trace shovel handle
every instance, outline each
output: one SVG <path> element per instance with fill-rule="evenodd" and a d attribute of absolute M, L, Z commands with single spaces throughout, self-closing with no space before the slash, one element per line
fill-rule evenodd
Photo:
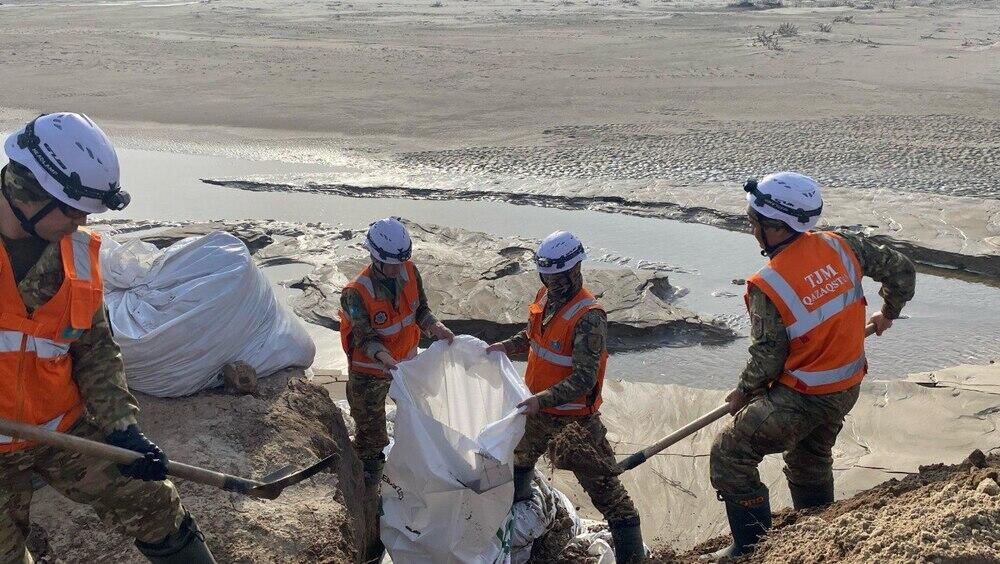
<path fill-rule="evenodd" d="M 129 464 L 140 459 L 144 456 L 137 452 L 111 445 L 45 429 L 21 422 L 0 418 L 0 433 L 10 436 L 39 443 L 122 464 Z M 167 471 L 170 475 L 233 492 L 245 493 L 263 483 L 217 472 L 177 462 L 168 461 Z"/>
<path fill-rule="evenodd" d="M 725 403 L 665 437 L 658 442 L 622 460 L 618 465 L 622 472 L 629 470 L 644 462 L 650 457 L 676 443 L 724 416 L 729 413 L 729 404 Z"/>
<path fill-rule="evenodd" d="M 658 442 L 629 456 L 618 463 L 618 470 L 622 472 L 632 469 L 641 464 L 656 454 L 721 418 L 729 412 L 729 404 L 725 403 L 665 437 Z M 875 325 L 870 323 L 865 326 L 865 338 L 875 333 Z"/>

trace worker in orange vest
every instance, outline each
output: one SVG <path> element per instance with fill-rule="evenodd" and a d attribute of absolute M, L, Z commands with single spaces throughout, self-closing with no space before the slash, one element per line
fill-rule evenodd
<path fill-rule="evenodd" d="M 795 510 L 820 506 L 833 502 L 832 449 L 846 416 L 856 402 L 867 367 L 864 344 L 866 319 L 880 336 L 900 314 L 903 305 L 913 297 L 915 282 L 914 265 L 899 253 L 863 237 L 845 232 L 813 231 L 823 207 L 819 185 L 811 178 L 794 172 L 781 172 L 746 182 L 749 221 L 768 264 L 747 280 L 746 302 L 751 322 L 750 358 L 735 389 L 726 398 L 734 418 L 715 439 L 710 456 L 711 481 L 725 505 L 733 540 L 730 546 L 701 558 L 709 561 L 748 553 L 771 524 L 769 492 L 760 479 L 757 467 L 766 454 L 784 453 L 785 471 Z M 867 276 L 881 282 L 882 310 L 868 318 L 861 277 Z"/>
<path fill-rule="evenodd" d="M 526 329 L 509 339 L 489 346 L 487 351 L 501 351 L 508 355 L 527 354 L 526 384 L 533 395 L 519 405 L 527 414 L 525 433 L 515 450 L 514 477 L 515 484 L 514 503 L 531 499 L 531 483 L 536 462 L 553 438 L 571 424 L 577 423 L 595 452 L 587 467 L 571 468 L 597 508 L 607 520 L 614 542 L 617 562 L 637 562 L 645 556 L 638 512 L 618 477 L 611 471 L 616 462 L 598 411 L 602 401 L 601 395 L 607 359 L 607 323 L 605 310 L 583 283 L 581 265 L 586 255 L 581 241 L 569 232 L 560 231 L 550 235 L 541 243 L 535 258 L 542 285 L 529 309 L 529 320 Z"/>
<path fill-rule="evenodd" d="M 137 400 L 128 392 L 122 358 L 106 315 L 99 260 L 100 236 L 81 229 L 90 214 L 123 209 L 131 199 L 120 187 L 118 158 L 109 138 L 85 114 L 55 113 L 39 116 L 8 137 L 3 148 L 9 161 L 0 173 L 0 233 L 0 417 L 140 452 L 145 456 L 133 464 L 124 465 L 0 435 L 0 562 L 32 563 L 32 557 L 26 548 L 33 476 L 38 476 L 72 501 L 91 505 L 106 524 L 118 526 L 151 562 L 166 564 L 207 564 L 215 561 L 192 517 L 182 506 L 175 486 L 166 479 L 167 455 L 139 431 Z"/>
<path fill-rule="evenodd" d="M 348 358 L 349 369 L 346 393 L 356 427 L 354 447 L 363 464 L 367 486 L 372 487 L 380 481 L 385 460 L 383 451 L 389 442 L 386 426 L 385 402 L 391 382 L 390 372 L 398 362 L 415 357 L 422 331 L 435 338 L 453 342 L 453 332 L 436 319 L 429 308 L 420 273 L 411 260 L 412 242 L 405 226 L 398 218 L 390 217 L 371 223 L 366 235 L 366 245 L 372 260 L 354 280 L 345 286 L 341 296 L 340 327 L 342 346 Z"/>

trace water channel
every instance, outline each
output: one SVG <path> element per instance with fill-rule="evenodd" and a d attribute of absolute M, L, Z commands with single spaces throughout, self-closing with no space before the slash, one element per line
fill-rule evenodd
<path fill-rule="evenodd" d="M 677 304 L 699 313 L 722 317 L 744 337 L 748 331 L 742 296 L 744 288 L 732 284 L 732 279 L 745 278 L 765 263 L 752 237 L 703 225 L 583 210 L 570 211 L 493 202 L 435 201 L 400 199 L 365 199 L 302 193 L 253 192 L 203 184 L 199 178 L 337 172 L 328 165 L 243 160 L 234 158 L 126 149 L 121 151 L 123 181 L 133 196 L 133 204 L 124 212 L 107 216 L 166 221 L 228 219 L 272 219 L 300 222 L 322 222 L 358 228 L 381 216 L 398 215 L 417 221 L 511 236 L 540 238 L 557 229 L 568 229 L 583 238 L 591 258 L 593 267 L 611 267 L 621 262 L 634 267 L 640 260 L 669 265 L 671 283 L 689 290 Z M 1000 357 L 1000 317 L 988 313 L 1000 310 L 1000 288 L 951 278 L 919 274 L 916 298 L 905 309 L 909 319 L 899 321 L 890 333 L 868 341 L 871 376 L 877 378 L 897 378 L 912 372 L 930 370 L 967 362 L 983 362 Z M 696 387 L 721 388 L 733 385 L 746 359 L 746 339 L 740 338 L 727 345 L 669 347 L 612 356 L 609 366 L 609 378 L 682 384 Z M 267 274 L 274 280 L 285 280 L 305 273 L 300 265 Z M 872 312 L 881 305 L 876 283 L 866 279 L 866 291 Z M 294 292 L 281 290 L 281 298 L 286 299 Z M 323 347 L 333 342 L 325 338 Z"/>

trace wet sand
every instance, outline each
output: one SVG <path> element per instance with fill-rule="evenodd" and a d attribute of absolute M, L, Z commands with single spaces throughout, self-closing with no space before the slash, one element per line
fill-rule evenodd
<path fill-rule="evenodd" d="M 600 0 L 509 3 L 495 1 L 299 2 L 213 0 L 195 3 L 12 2 L 0 6 L 0 36 L 10 53 L 0 64 L 5 87 L 0 94 L 0 124 L 8 128 L 41 109 L 72 108 L 93 114 L 126 146 L 326 163 L 344 168 L 333 180 L 404 187 L 489 190 L 501 199 L 536 193 L 581 198 L 576 205 L 629 212 L 632 206 L 600 201 L 610 196 L 669 209 L 652 215 L 725 225 L 739 223 L 743 204 L 738 184 L 745 176 L 787 166 L 822 179 L 828 199 L 826 225 L 849 225 L 895 241 L 925 262 L 1000 276 L 1000 154 L 997 116 L 1000 14 L 989 0 L 872 2 L 790 1 L 781 9 L 738 10 L 722 0 L 613 2 Z M 789 32 L 769 48 L 758 39 L 782 24 Z"/>
<path fill-rule="evenodd" d="M 936 372 L 938 385 L 928 386 L 929 374 L 916 375 L 909 380 L 869 381 L 864 385 L 862 395 L 846 421 L 833 453 L 837 500 L 846 498 L 891 478 L 900 478 L 917 471 L 918 466 L 935 462 L 958 464 L 976 448 L 986 452 L 1000 446 L 995 407 L 1000 376 L 998 365 L 958 367 Z M 622 476 L 623 483 L 632 494 L 641 514 L 644 536 L 683 549 L 728 531 L 723 509 L 709 482 L 708 457 L 713 439 L 728 416 Z M 623 457 L 639 450 L 722 403 L 725 392 L 693 389 L 680 386 L 616 382 L 607 384 L 601 412 L 616 452 Z M 770 490 L 774 510 L 791 505 L 779 455 L 767 457 L 761 467 L 762 480 Z M 555 471 L 554 484 L 582 508 L 583 516 L 601 519 L 570 472 Z"/>
<path fill-rule="evenodd" d="M 531 3 L 488 1 L 340 1 L 214 0 L 156 7 L 144 3 L 6 2 L 0 6 L 0 38 L 6 54 L 0 62 L 0 127 L 8 130 L 39 112 L 66 109 L 88 112 L 124 147 L 322 164 L 325 170 L 267 170 L 206 172 L 207 177 L 275 172 L 333 184 L 492 191 L 486 199 L 534 198 L 538 206 L 551 194 L 578 201 L 577 207 L 621 211 L 652 207 L 670 212 L 657 215 L 739 229 L 743 204 L 738 181 L 786 165 L 815 175 L 826 183 L 828 225 L 848 225 L 891 239 L 934 262 L 1000 277 L 1000 218 L 997 101 L 1000 97 L 1000 17 L 992 0 L 890 2 L 837 6 L 840 2 L 791 2 L 776 10 L 728 10 L 726 1 L 661 1 L 547 0 Z M 975 381 L 976 389 L 926 387 L 917 382 L 871 383 L 836 448 L 839 497 L 926 462 L 957 462 L 975 447 L 986 450 L 996 445 L 995 383 Z M 713 427 L 626 477 L 626 486 L 640 499 L 647 536 L 684 546 L 723 531 L 722 510 L 708 487 L 707 454 Z M 603 412 L 623 456 L 721 402 L 723 391 L 610 382 Z M 221 217 L 236 191 L 204 186 L 204 198 L 177 203 L 166 167 L 158 203 L 191 206 L 191 219 Z M 778 505 L 787 501 L 776 457 L 762 468 Z M 772 50 L 756 39 L 787 21 L 798 29 Z M 274 193 L 275 206 L 314 202 L 304 194 Z M 593 517 L 585 498 L 558 472 L 556 481 Z"/>

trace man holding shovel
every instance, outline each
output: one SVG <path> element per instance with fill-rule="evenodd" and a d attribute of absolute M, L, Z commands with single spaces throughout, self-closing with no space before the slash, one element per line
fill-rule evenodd
<path fill-rule="evenodd" d="M 596 507 L 606 518 L 613 537 L 617 562 L 625 564 L 641 560 L 645 556 L 638 512 L 617 476 L 614 453 L 606 437 L 607 432 L 598 414 L 607 356 L 607 323 L 604 309 L 583 285 L 581 264 L 585 257 L 583 244 L 571 233 L 560 231 L 550 235 L 542 242 L 536 255 L 537 268 L 543 285 L 530 309 L 527 329 L 505 341 L 490 345 L 487 351 L 501 351 L 509 355 L 528 353 L 526 383 L 533 395 L 519 405 L 528 414 L 524 435 L 515 451 L 514 479 L 515 485 L 514 502 L 530 499 L 535 463 L 557 436 L 568 432 L 574 439 L 569 449 L 587 448 L 586 454 L 578 457 L 586 461 L 571 468 Z"/>
<path fill-rule="evenodd" d="M 430 312 L 419 271 L 411 261 L 412 243 L 406 228 L 398 218 L 389 217 L 372 223 L 366 235 L 366 245 L 372 261 L 343 291 L 341 296 L 340 329 L 342 345 L 350 363 L 346 393 L 356 427 L 354 447 L 363 464 L 366 485 L 371 488 L 379 483 L 385 461 L 383 450 L 389 443 L 386 425 L 385 402 L 391 382 L 389 372 L 397 363 L 415 357 L 422 330 L 437 339 L 454 340 L 454 334 Z"/>
<path fill-rule="evenodd" d="M 117 446 L 144 454 L 137 462 L 125 465 L 0 435 L 0 563 L 32 563 L 32 557 L 26 549 L 33 475 L 39 476 L 70 500 L 91 505 L 107 525 L 120 527 L 151 562 L 166 564 L 207 564 L 215 561 L 191 515 L 184 510 L 173 484 L 165 480 L 167 457 L 138 431 L 136 402 L 127 389 L 120 350 L 113 337 L 105 311 L 99 261 L 100 238 L 95 234 L 78 230 L 90 214 L 123 209 L 129 202 L 128 194 L 120 190 L 118 158 L 109 138 L 87 116 L 70 113 L 42 114 L 6 139 L 4 148 L 9 161 L 0 173 L 0 233 L 0 414 L 2 418 Z"/>
<path fill-rule="evenodd" d="M 716 438 L 710 456 L 711 481 L 725 505 L 733 539 L 731 546 L 702 558 L 710 561 L 749 553 L 772 524 L 768 489 L 760 480 L 757 467 L 766 454 L 784 452 L 785 471 L 795 510 L 821 506 L 833 502 L 832 449 L 846 416 L 856 402 L 867 365 L 864 349 L 867 303 L 862 292 L 862 275 L 881 282 L 882 309 L 868 320 L 878 336 L 888 329 L 914 294 L 915 274 L 913 264 L 898 252 L 850 233 L 812 232 L 824 205 L 816 181 L 795 172 L 780 172 L 745 184 L 751 226 L 768 264 L 748 280 L 746 300 L 751 320 L 750 358 L 737 387 L 726 399 L 734 418 Z"/>

